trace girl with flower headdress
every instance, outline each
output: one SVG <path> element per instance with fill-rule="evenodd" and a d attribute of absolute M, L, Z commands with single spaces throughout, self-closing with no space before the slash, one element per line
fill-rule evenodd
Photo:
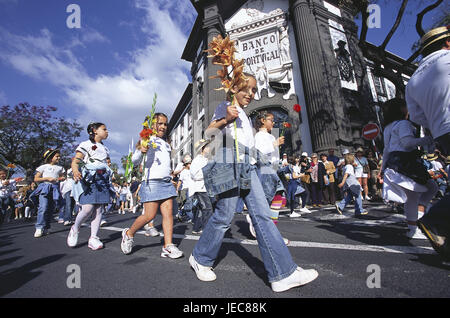
<path fill-rule="evenodd" d="M 109 151 L 102 141 L 108 138 L 108 131 L 104 123 L 97 122 L 88 124 L 87 131 L 89 135 L 89 140 L 82 142 L 76 149 L 76 154 L 71 165 L 74 183 L 72 187 L 72 193 L 75 200 L 81 205 L 81 209 L 78 214 L 74 224 L 71 228 L 67 240 L 68 247 L 76 247 L 78 240 L 78 235 L 81 224 L 90 216 L 94 213 L 95 217 L 91 223 L 91 235 L 88 242 L 88 247 L 93 250 L 97 250 L 103 248 L 103 244 L 97 235 L 101 224 L 102 215 L 105 210 L 105 206 L 110 203 L 111 189 L 111 180 L 112 172 L 108 165 Z"/>
<path fill-rule="evenodd" d="M 64 176 L 65 172 L 64 168 L 58 165 L 60 158 L 60 151 L 57 149 L 49 149 L 44 154 L 44 164 L 40 166 L 36 169 L 37 172 L 33 180 L 40 183 L 36 189 L 30 196 L 31 197 L 39 196 L 39 201 L 37 219 L 35 226 L 36 230 L 34 236 L 37 238 L 47 234 L 50 224 L 51 217 L 62 198 L 59 185 L 59 182 L 65 180 Z"/>
<path fill-rule="evenodd" d="M 140 201 L 144 206 L 144 213 L 136 219 L 130 228 L 125 228 L 122 232 L 121 250 L 125 254 L 130 254 L 133 246 L 135 233 L 155 218 L 158 209 L 160 209 L 162 216 L 162 224 L 164 235 L 164 244 L 160 256 L 166 258 L 179 258 L 184 255 L 172 241 L 173 229 L 173 200 L 177 195 L 174 186 L 171 181 L 171 162 L 170 160 L 171 148 L 165 139 L 168 123 L 168 119 L 166 115 L 162 113 L 154 113 L 149 129 L 153 132 L 148 137 L 141 134 L 141 138 L 132 157 L 133 164 L 138 165 L 144 160 L 144 172 L 139 192 Z"/>
<path fill-rule="evenodd" d="M 244 110 L 253 99 L 257 90 L 256 85 L 256 79 L 251 75 L 243 73 L 243 61 L 234 60 L 235 43 L 227 38 L 223 39 L 219 35 L 210 45 L 209 53 L 215 64 L 224 65 L 217 75 L 221 78 L 223 88 L 227 93 L 227 101 L 219 104 L 215 111 L 207 131 L 206 135 L 215 137 L 212 147 L 216 158 L 203 168 L 204 181 L 209 196 L 216 196 L 217 200 L 214 212 L 205 227 L 199 240 L 195 246 L 189 259 L 189 263 L 196 273 L 198 279 L 204 281 L 214 281 L 216 276 L 212 269 L 221 247 L 225 232 L 229 229 L 239 199 L 243 198 L 248 209 L 256 234 L 257 241 L 272 290 L 276 292 L 282 292 L 294 287 L 309 283 L 317 277 L 318 273 L 314 270 L 304 270 L 296 265 L 281 235 L 270 217 L 270 208 L 265 196 L 261 183 L 256 172 L 256 157 L 254 153 L 255 142 L 251 123 Z M 231 140 L 231 144 L 227 142 L 219 146 L 222 139 Z M 228 66 L 232 67 L 233 76 L 228 75 Z"/>

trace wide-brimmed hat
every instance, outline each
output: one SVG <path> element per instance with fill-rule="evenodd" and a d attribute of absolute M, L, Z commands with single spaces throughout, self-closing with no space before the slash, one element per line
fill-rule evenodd
<path fill-rule="evenodd" d="M 450 164 L 450 156 L 447 156 L 445 160 L 446 165 L 447 164 Z"/>
<path fill-rule="evenodd" d="M 427 154 L 427 160 L 432 161 L 436 160 L 438 157 L 436 154 Z"/>
<path fill-rule="evenodd" d="M 43 156 L 44 160 L 44 162 L 48 162 L 48 160 L 50 160 L 55 154 L 60 152 L 60 150 L 58 149 L 48 149 L 44 154 Z"/>
<path fill-rule="evenodd" d="M 194 150 L 196 154 L 202 151 L 203 147 L 209 144 L 210 142 L 210 140 L 206 139 L 199 139 L 194 145 Z"/>
<path fill-rule="evenodd" d="M 355 152 L 355 153 L 362 152 L 364 153 L 364 151 L 362 147 L 358 147 Z"/>
<path fill-rule="evenodd" d="M 421 46 L 421 50 L 423 50 L 430 45 L 435 42 L 441 39 L 448 37 L 450 37 L 450 25 L 448 26 L 444 26 L 433 29 L 428 32 L 424 35 L 422 37 L 420 41 Z"/>

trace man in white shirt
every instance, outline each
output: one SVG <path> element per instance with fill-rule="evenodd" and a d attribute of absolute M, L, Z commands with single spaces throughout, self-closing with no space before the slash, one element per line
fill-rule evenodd
<path fill-rule="evenodd" d="M 450 37 L 450 26 L 434 28 L 421 38 L 421 46 L 423 59 L 406 86 L 406 100 L 411 121 L 421 125 L 428 129 L 445 156 L 450 155 Z M 450 194 L 447 195 L 434 205 L 417 223 L 421 230 L 426 235 L 434 249 L 443 256 L 450 259 L 450 247 L 445 243 L 450 234 L 450 217 L 448 210 L 450 203 Z"/>
<path fill-rule="evenodd" d="M 181 221 L 183 221 L 183 215 L 186 215 L 188 217 L 188 221 L 192 220 L 193 216 L 191 211 L 192 209 L 192 201 L 189 192 L 190 186 L 191 188 L 192 180 L 190 171 L 191 159 L 189 158 L 185 158 L 184 169 L 180 172 L 179 176 L 179 180 L 177 186 L 177 192 L 179 196 L 179 207 L 181 207 L 181 213 L 179 213 L 178 218 Z"/>
<path fill-rule="evenodd" d="M 422 52 L 423 58 L 419 64 L 419 66 L 410 79 L 406 87 L 406 100 L 410 116 L 410 120 L 430 130 L 431 134 L 444 150 L 445 155 L 450 154 L 450 45 L 450 27 L 446 26 L 433 29 L 424 35 L 421 40 Z"/>

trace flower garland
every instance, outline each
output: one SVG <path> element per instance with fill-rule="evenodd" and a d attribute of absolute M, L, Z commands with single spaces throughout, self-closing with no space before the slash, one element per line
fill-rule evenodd
<path fill-rule="evenodd" d="M 212 63 L 216 65 L 220 65 L 223 67 L 217 71 L 217 75 L 209 77 L 212 78 L 219 78 L 221 81 L 222 87 L 214 89 L 217 90 L 224 90 L 226 93 L 231 92 L 232 99 L 234 102 L 234 94 L 238 92 L 247 86 L 249 78 L 243 74 L 244 66 L 244 59 L 238 60 L 235 57 L 236 48 L 235 41 L 231 40 L 228 36 L 224 39 L 220 34 L 208 44 L 209 48 L 205 52 L 209 53 L 208 58 L 212 58 Z M 235 142 L 237 161 L 240 161 L 239 157 L 236 120 L 234 123 Z M 232 68 L 230 72 L 228 72 L 228 66 Z"/>

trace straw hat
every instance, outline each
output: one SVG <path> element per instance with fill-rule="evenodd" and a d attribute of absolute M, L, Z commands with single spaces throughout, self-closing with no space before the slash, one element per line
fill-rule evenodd
<path fill-rule="evenodd" d="M 356 153 L 360 152 L 364 153 L 364 151 L 362 147 L 358 147 L 356 151 L 354 152 Z"/>
<path fill-rule="evenodd" d="M 450 156 L 447 156 L 445 162 L 446 164 L 450 164 Z"/>
<path fill-rule="evenodd" d="M 58 149 L 48 149 L 44 154 L 43 156 L 44 160 L 44 162 L 48 162 L 55 154 L 60 152 L 60 150 Z"/>
<path fill-rule="evenodd" d="M 421 47 L 423 51 L 426 47 L 439 40 L 448 37 L 450 37 L 450 24 L 449 26 L 445 26 L 436 28 L 431 30 L 424 35 L 422 37 L 420 41 Z"/>
<path fill-rule="evenodd" d="M 198 140 L 194 145 L 194 149 L 196 154 L 200 152 L 202 151 L 200 150 L 202 150 L 204 146 L 208 145 L 210 142 L 210 140 L 202 139 Z"/>
<path fill-rule="evenodd" d="M 436 154 L 432 153 L 433 154 L 427 154 L 427 160 L 432 161 L 436 160 L 438 157 Z"/>

